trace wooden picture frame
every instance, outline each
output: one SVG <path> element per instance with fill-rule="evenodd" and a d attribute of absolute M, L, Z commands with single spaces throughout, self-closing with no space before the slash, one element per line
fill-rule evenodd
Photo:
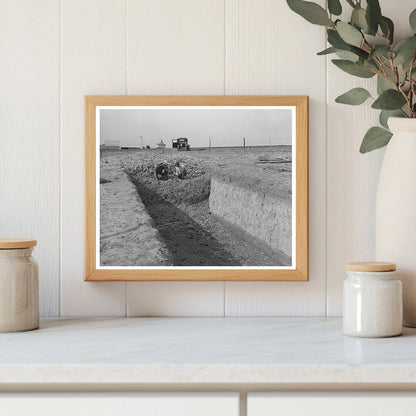
<path fill-rule="evenodd" d="M 85 96 L 85 194 L 86 201 L 85 250 L 85 281 L 308 281 L 308 96 Z M 292 187 L 295 191 L 291 197 L 292 211 L 292 242 L 291 263 L 289 267 L 278 266 L 274 267 L 260 266 L 246 267 L 222 266 L 218 267 L 142 266 L 138 267 L 110 266 L 101 266 L 99 232 L 104 233 L 97 222 L 101 209 L 97 205 L 100 196 L 96 189 L 100 186 L 100 170 L 105 168 L 100 166 L 101 139 L 98 135 L 101 114 L 107 114 L 103 110 L 124 110 L 128 107 L 139 110 L 146 107 L 151 110 L 174 109 L 193 110 L 201 108 L 226 111 L 231 108 L 243 111 L 248 109 L 285 110 L 292 111 L 292 154 L 295 149 L 291 165 L 295 167 L 291 174 Z M 206 156 L 207 148 L 199 154 Z M 164 152 L 163 140 L 159 144 Z M 193 157 L 198 152 L 189 152 Z M 131 244 L 128 234 L 125 239 Z M 273 169 L 270 159 L 269 169 Z"/>

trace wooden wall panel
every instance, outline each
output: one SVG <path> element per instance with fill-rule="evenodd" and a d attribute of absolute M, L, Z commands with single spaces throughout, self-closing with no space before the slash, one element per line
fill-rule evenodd
<path fill-rule="evenodd" d="M 163 0 L 128 0 L 127 51 L 127 94 L 179 95 L 183 94 L 196 95 L 223 95 L 224 88 L 224 0 L 171 0 L 167 2 Z M 224 316 L 224 282 L 133 282 L 127 284 L 128 316 L 152 315 L 175 316 Z"/>
<path fill-rule="evenodd" d="M 326 81 L 325 59 L 316 56 L 316 52 L 325 48 L 324 31 L 309 24 L 292 12 L 284 1 L 268 0 L 227 0 L 226 7 L 226 95 L 245 94 L 310 95 L 310 199 L 310 281 L 293 283 L 275 282 L 262 283 L 258 282 L 226 282 L 226 315 L 325 315 L 325 295 L 326 281 L 325 268 L 326 256 L 325 223 L 326 201 L 326 111 L 325 103 Z"/>
<path fill-rule="evenodd" d="M 59 2 L 52 0 L 40 0 L 36 2 L 20 0 L 3 0 L 1 4 L 0 34 L 1 38 L 0 47 L 1 64 L 0 77 L 1 100 L 0 105 L 0 237 L 27 237 L 37 239 L 38 245 L 34 251 L 34 256 L 38 261 L 40 269 L 40 312 L 42 316 L 56 316 L 59 312 L 59 277 L 60 265 L 59 218 L 60 200 L 59 175 Z"/>
<path fill-rule="evenodd" d="M 62 172 L 61 192 L 62 196 L 62 316 L 94 316 L 101 315 L 116 316 L 125 314 L 125 283 L 108 283 L 84 282 L 84 132 L 83 95 L 109 95 L 126 93 L 126 4 L 124 0 L 62 0 L 61 66 Z"/>
<path fill-rule="evenodd" d="M 376 96 L 376 79 L 365 80 L 348 75 L 328 61 L 328 168 L 327 181 L 328 187 L 327 234 L 327 280 L 328 312 L 329 316 L 337 316 L 342 314 L 342 284 L 345 277 L 345 263 L 351 261 L 374 260 L 375 222 L 375 203 L 379 172 L 384 152 L 382 149 L 363 155 L 358 152 L 362 138 L 370 126 L 377 125 L 379 112 L 370 108 L 371 100 L 361 106 L 348 106 L 335 103 L 336 97 L 352 88 L 359 86 L 369 89 Z M 408 17 L 415 6 L 413 0 L 401 0 L 398 8 L 398 3 L 380 0 L 383 13 L 394 21 L 396 39 L 411 35 Z"/>

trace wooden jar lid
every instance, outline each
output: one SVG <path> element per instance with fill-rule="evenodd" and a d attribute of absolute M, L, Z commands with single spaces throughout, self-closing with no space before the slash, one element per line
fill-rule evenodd
<path fill-rule="evenodd" d="M 387 272 L 396 270 L 396 264 L 389 262 L 353 262 L 346 265 L 346 271 L 369 272 Z"/>
<path fill-rule="evenodd" d="M 17 239 L 0 239 L 0 249 L 19 249 L 30 248 L 36 246 L 37 242 L 36 240 L 26 239 L 19 239 L 15 238 Z"/>

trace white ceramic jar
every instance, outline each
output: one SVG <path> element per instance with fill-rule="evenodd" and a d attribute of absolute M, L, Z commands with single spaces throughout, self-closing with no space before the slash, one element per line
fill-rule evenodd
<path fill-rule="evenodd" d="M 0 332 L 14 332 L 31 330 L 39 327 L 39 299 L 38 266 L 36 262 L 31 255 L 33 248 L 36 244 L 36 240 L 28 240 L 14 239 L 0 240 Z"/>
<path fill-rule="evenodd" d="M 403 310 L 402 303 L 402 284 L 397 275 L 395 263 L 375 262 L 363 262 L 359 263 L 348 263 L 347 269 L 348 278 L 344 281 L 343 296 L 343 333 L 348 336 L 361 337 L 388 337 L 401 335 L 402 331 Z"/>

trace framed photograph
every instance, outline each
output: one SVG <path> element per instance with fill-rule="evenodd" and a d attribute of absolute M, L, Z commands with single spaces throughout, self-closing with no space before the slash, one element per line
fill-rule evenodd
<path fill-rule="evenodd" d="M 204 281 L 213 280 L 263 280 L 308 281 L 308 96 L 85 96 L 86 207 L 86 281 L 177 280 Z"/>

